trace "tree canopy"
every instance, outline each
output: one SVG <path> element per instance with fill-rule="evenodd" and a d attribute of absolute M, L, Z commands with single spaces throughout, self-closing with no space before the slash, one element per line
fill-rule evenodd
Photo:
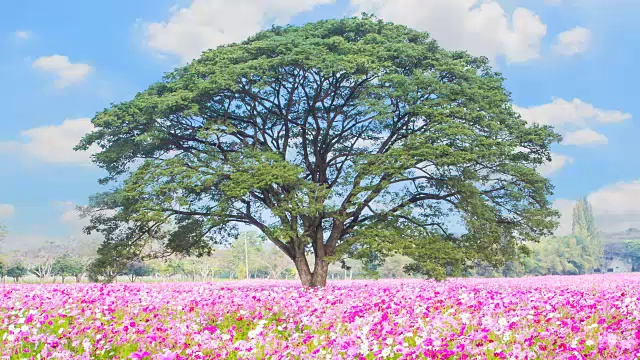
<path fill-rule="evenodd" d="M 109 173 L 101 182 L 115 189 L 92 198 L 91 207 L 111 211 L 95 213 L 87 230 L 105 234 L 104 254 L 137 257 L 149 241 L 161 242 L 167 253 L 206 254 L 213 244 L 231 240 L 239 224 L 255 226 L 294 262 L 304 285 L 324 286 L 329 264 L 346 256 L 381 261 L 395 253 L 413 258 L 410 270 L 438 278 L 463 270 L 474 259 L 500 265 L 528 250 L 523 244 L 553 232 L 557 214 L 550 206 L 551 184 L 535 170 L 550 159 L 549 146 L 560 138 L 549 126 L 529 125 L 512 109 L 510 94 L 505 90 L 502 75 L 492 70 L 487 59 L 441 48 L 428 34 L 366 16 L 317 22 L 299 26 L 273 27 L 244 41 L 204 52 L 200 58 L 170 73 L 131 100 L 110 106 L 92 119 L 95 130 L 84 137 L 76 149 L 85 150 L 96 144 L 100 149 L 92 160 Z M 313 269 L 304 254 L 308 252 L 315 254 Z M 462 231 L 455 236 L 456 222 Z"/>
<path fill-rule="evenodd" d="M 51 267 L 51 271 L 53 275 L 61 277 L 61 282 L 64 283 L 66 277 L 72 276 L 77 278 L 75 279 L 79 279 L 79 275 L 83 273 L 85 269 L 85 267 L 81 259 L 68 253 L 64 253 L 57 257 L 56 257 Z"/>

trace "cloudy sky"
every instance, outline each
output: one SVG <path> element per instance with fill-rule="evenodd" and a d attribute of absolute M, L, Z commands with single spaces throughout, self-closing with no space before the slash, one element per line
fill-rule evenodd
<path fill-rule="evenodd" d="M 85 132 L 91 130 L 90 118 L 111 103 L 126 100 L 160 78 L 163 73 L 198 56 L 205 49 L 243 39 L 272 24 L 298 24 L 321 19 L 347 16 L 367 11 L 387 20 L 430 32 L 444 47 L 489 57 L 507 79 L 507 87 L 513 94 L 514 104 L 527 121 L 555 125 L 565 140 L 553 148 L 554 160 L 540 170 L 556 184 L 555 205 L 568 214 L 575 200 L 587 195 L 594 208 L 600 229 L 615 231 L 640 225 L 640 142 L 636 116 L 640 117 L 639 89 L 640 75 L 636 62 L 640 49 L 637 15 L 640 9 L 638 0 L 203 0 L 87 0 L 45 1 L 25 0 L 4 3 L 0 18 L 0 108 L 0 222 L 9 226 L 11 244 L 24 244 L 78 236 L 82 224 L 73 211 L 74 204 L 85 204 L 89 195 L 101 189 L 95 181 L 102 173 L 90 163 L 88 154 L 70 150 Z M 565 232 L 571 223 L 564 221 L 558 232 Z"/>

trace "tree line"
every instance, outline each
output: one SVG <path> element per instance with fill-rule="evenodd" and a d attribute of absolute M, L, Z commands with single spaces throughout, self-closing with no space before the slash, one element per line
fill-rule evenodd
<path fill-rule="evenodd" d="M 640 271 L 640 239 L 630 239 L 615 243 L 605 242 L 604 235 L 596 227 L 595 219 L 590 205 L 586 198 L 578 200 L 573 209 L 572 218 L 572 230 L 570 235 L 544 237 L 539 242 L 529 244 L 531 254 L 515 262 L 509 262 L 500 268 L 490 267 L 479 264 L 468 275 L 494 277 L 500 276 L 511 277 L 516 277 L 528 275 L 575 275 L 607 272 L 607 263 L 615 256 L 632 264 L 632 271 Z"/>
<path fill-rule="evenodd" d="M 165 259 L 133 260 L 116 270 L 114 264 L 100 263 L 97 252 L 100 242 L 86 238 L 63 245 L 50 243 L 31 250 L 0 255 L 0 275 L 4 283 L 9 279 L 17 283 L 29 275 L 41 282 L 67 282 L 69 278 L 76 282 L 124 278 L 130 281 L 210 281 L 222 279 L 235 280 L 251 278 L 256 279 L 294 279 L 297 275 L 294 263 L 280 250 L 256 232 L 243 232 L 227 247 L 218 247 L 209 256 L 173 256 Z M 475 263 L 472 269 L 460 276 L 493 277 L 508 277 L 552 275 L 575 275 L 606 271 L 606 255 L 619 257 L 631 261 L 634 271 L 640 271 L 640 240 L 628 240 L 609 245 L 603 241 L 602 234 L 597 230 L 591 207 L 586 199 L 580 199 L 573 210 L 571 235 L 546 237 L 535 243 L 529 244 L 531 253 L 517 261 L 509 262 L 500 268 L 484 263 Z M 413 261 L 408 257 L 397 255 L 385 259 L 378 267 L 374 265 L 375 261 L 351 259 L 332 265 L 328 270 L 328 279 L 351 279 L 398 278 L 419 275 L 410 271 Z"/>
<path fill-rule="evenodd" d="M 8 281 L 22 282 L 29 278 L 41 283 L 47 282 L 62 283 L 89 281 L 99 282 L 109 279 L 125 279 L 129 281 L 195 281 L 240 280 L 247 278 L 247 273 L 251 279 L 295 279 L 297 275 L 294 263 L 280 251 L 262 238 L 255 232 L 243 232 L 227 247 L 218 247 L 211 255 L 199 257 L 190 256 L 175 256 L 164 259 L 140 260 L 130 261 L 118 269 L 100 262 L 96 251 L 100 241 L 88 239 L 72 241 L 65 245 L 48 243 L 34 249 L 0 254 L 0 276 L 4 284 Z M 400 256 L 389 257 L 375 273 L 359 260 L 349 259 L 342 264 L 335 264 L 329 268 L 328 275 L 330 279 L 357 279 L 381 277 L 398 278 L 406 276 L 402 267 L 412 262 L 409 258 Z M 245 250 L 245 239 L 247 246 Z"/>

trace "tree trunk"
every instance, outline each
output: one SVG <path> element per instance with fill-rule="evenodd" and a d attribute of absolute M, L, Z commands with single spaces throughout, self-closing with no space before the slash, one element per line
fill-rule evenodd
<path fill-rule="evenodd" d="M 316 256 L 313 273 L 312 280 L 312 287 L 325 287 L 327 282 L 328 272 L 329 263 L 320 257 Z"/>
<path fill-rule="evenodd" d="M 302 285 L 306 287 L 322 287 L 326 286 L 329 263 L 320 257 L 316 256 L 313 273 L 311 270 L 307 260 L 304 254 L 300 254 L 294 259 L 294 263 L 298 272 Z"/>
<path fill-rule="evenodd" d="M 298 272 L 300 280 L 303 286 L 308 287 L 312 286 L 312 279 L 313 275 L 311 271 L 308 262 L 303 252 L 302 254 L 298 254 L 294 260 L 294 263 Z"/>

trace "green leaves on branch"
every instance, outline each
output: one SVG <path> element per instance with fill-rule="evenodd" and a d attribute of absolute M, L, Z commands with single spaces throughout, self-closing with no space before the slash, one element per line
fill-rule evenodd
<path fill-rule="evenodd" d="M 109 173 L 101 182 L 114 184 L 114 190 L 101 205 L 113 212 L 109 218 L 94 216 L 90 230 L 107 233 L 103 252 L 125 257 L 142 252 L 152 239 L 170 252 L 204 254 L 213 243 L 229 242 L 238 226 L 254 226 L 297 264 L 299 274 L 322 286 L 327 264 L 348 255 L 369 253 L 373 259 L 396 253 L 414 257 L 416 270 L 437 278 L 454 273 L 478 257 L 497 264 L 527 251 L 520 244 L 552 233 L 557 215 L 548 202 L 553 186 L 534 170 L 550 159 L 549 146 L 560 138 L 550 127 L 526 124 L 513 109 L 501 75 L 491 70 L 488 59 L 442 49 L 427 33 L 366 17 L 322 21 L 301 26 L 276 27 L 259 33 L 245 41 L 206 51 L 200 58 L 172 72 L 129 101 L 114 105 L 92 118 L 96 129 L 78 144 L 80 150 L 96 145 L 102 150 L 94 156 L 94 162 Z M 320 268 L 312 272 L 303 256 L 312 251 Z M 453 237 L 450 224 L 461 221 L 466 234 Z"/>

